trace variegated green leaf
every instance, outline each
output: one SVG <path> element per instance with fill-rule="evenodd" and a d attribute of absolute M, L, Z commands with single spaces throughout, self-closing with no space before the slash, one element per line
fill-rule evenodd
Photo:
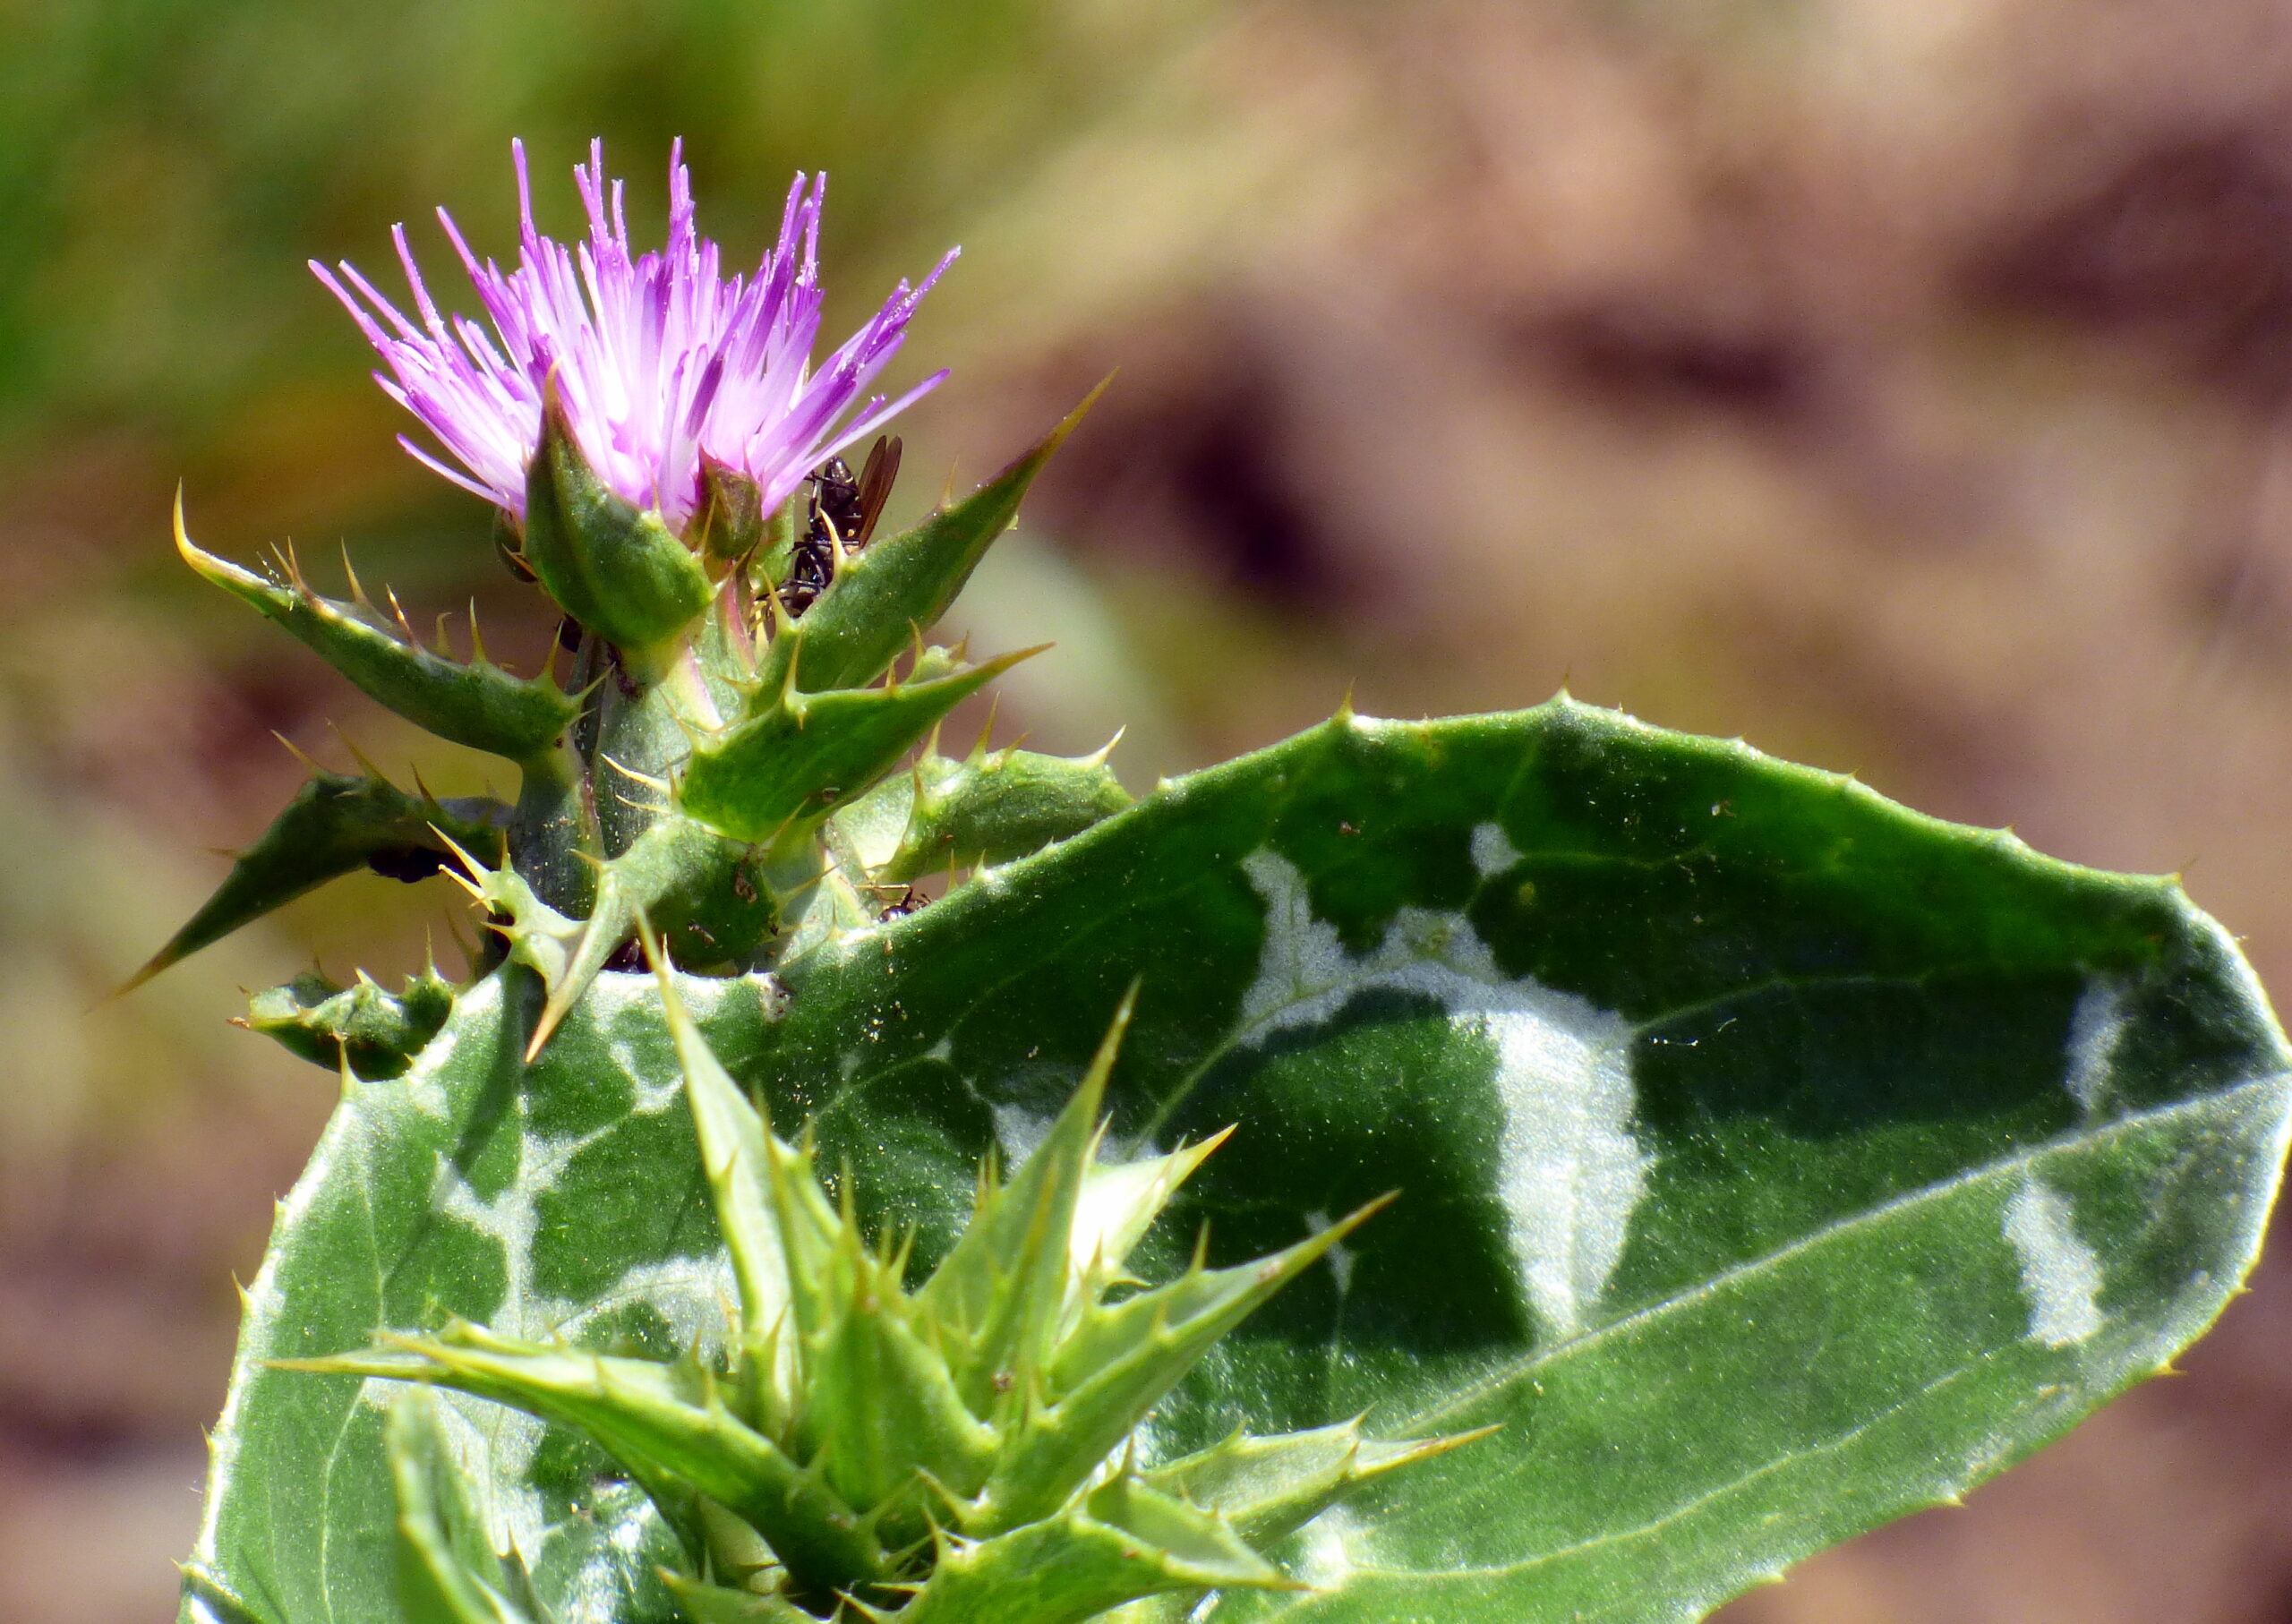
<path fill-rule="evenodd" d="M 2234 944 L 2173 885 L 2051 863 L 2009 837 L 1922 819 L 1850 782 L 1563 702 L 1518 715 L 1401 724 L 1351 717 L 1191 779 L 910 917 L 838 939 L 762 980 L 679 983 L 730 1075 L 757 1092 L 783 1132 L 808 1123 L 870 1223 L 915 1226 L 918 1278 L 959 1232 L 989 1145 L 1016 1163 L 1069 1098 L 1133 978 L 1138 1008 L 1107 1094 L 1120 1155 L 1165 1154 L 1235 1126 L 1138 1251 L 1142 1278 L 1179 1273 L 1205 1220 L 1213 1269 L 1300 1244 L 1388 1189 L 1400 1198 L 1219 1343 L 1150 1418 L 1148 1471 L 1231 1435 L 1327 1426 L 1364 1411 L 1371 1440 L 1500 1429 L 1324 1511 L 1275 1554 L 1307 1590 L 1222 1589 L 1203 1616 L 1216 1624 L 1689 1619 L 1801 1556 L 1893 1516 L 1958 1495 L 2160 1366 L 2210 1323 L 2248 1270 L 2279 1174 L 2288 1107 L 2286 1045 Z M 517 1064 L 539 994 L 520 970 L 481 983 L 398 1082 L 352 1085 L 258 1278 L 198 1560 L 199 1586 L 269 1624 L 395 1624 L 380 1407 L 353 1379 L 274 1372 L 265 1358 L 336 1353 L 458 1312 L 517 1335 L 626 1340 L 661 1358 L 723 1331 L 738 1300 L 651 983 L 607 972 L 531 1068 Z M 611 1462 L 512 1412 L 458 1397 L 454 1414 L 491 1433 L 500 1515 L 567 1624 L 665 1624 L 673 1604 L 640 1558 L 666 1531 Z"/>

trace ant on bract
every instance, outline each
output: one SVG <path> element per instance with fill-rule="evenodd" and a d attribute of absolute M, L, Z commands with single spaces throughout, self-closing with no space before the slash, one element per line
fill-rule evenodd
<path fill-rule="evenodd" d="M 858 553 L 868 544 L 897 474 L 903 444 L 898 438 L 877 437 L 858 476 L 841 457 L 831 457 L 808 477 L 809 492 L 805 526 L 793 548 L 788 576 L 779 588 L 782 606 L 791 619 L 801 615 L 832 583 L 840 560 Z"/>

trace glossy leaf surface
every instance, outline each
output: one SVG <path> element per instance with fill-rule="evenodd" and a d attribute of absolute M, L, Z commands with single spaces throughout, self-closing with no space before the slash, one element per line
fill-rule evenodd
<path fill-rule="evenodd" d="M 1134 1156 L 1238 1125 L 1144 1245 L 1139 1273 L 1166 1279 L 1207 1218 L 1213 1266 L 1290 1246 L 1392 1187 L 1401 1198 L 1222 1341 L 1155 1417 L 1162 1459 L 1253 1431 L 1325 1426 L 1367 1407 L 1372 1438 L 1501 1427 L 1321 1515 L 1279 1553 L 1311 1590 L 1222 1593 L 1208 1618 L 1382 1620 L 1685 1620 L 1834 1540 L 1959 1492 L 2059 1432 L 2201 1332 L 2250 1267 L 2284 1144 L 2287 1053 L 2234 945 L 2173 886 L 2052 864 L 2009 838 L 1918 818 L 1852 783 L 1560 703 L 1519 715 L 1413 725 L 1347 719 L 1172 786 L 1047 852 L 788 967 L 785 1012 L 759 981 L 682 984 L 723 1061 L 784 1123 L 814 1122 L 825 1166 L 850 1163 L 863 1214 L 919 1227 L 917 1268 L 936 1262 L 967 1206 L 979 1150 L 1026 1149 L 1071 1091 L 1132 978 L 1145 979 L 1110 1094 L 1116 1142 Z M 723 1322 L 731 1295 L 665 1035 L 637 978 L 607 974 L 531 1071 L 515 1063 L 535 996 L 521 979 L 481 985 L 400 1081 L 353 1085 L 256 1284 L 244 1357 L 332 1354 L 456 1311 L 516 1334 L 649 1337 L 662 1352 Z M 352 1380 L 243 1367 L 227 1423 L 200 1580 L 274 1622 L 391 1620 L 382 1414 Z M 665 1536 L 635 1491 L 530 1422 L 456 1397 L 473 1449 L 486 1441 L 540 1594 L 569 1621 L 672 1617 L 649 1571 L 615 1553 Z"/>

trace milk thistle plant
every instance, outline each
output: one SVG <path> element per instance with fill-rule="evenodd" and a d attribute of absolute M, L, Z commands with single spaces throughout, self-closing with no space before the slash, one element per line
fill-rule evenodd
<path fill-rule="evenodd" d="M 898 534 L 878 534 L 900 456 L 885 425 L 940 377 L 874 394 L 939 267 L 817 363 L 822 184 L 800 178 L 756 272 L 725 278 L 673 156 L 666 248 L 637 253 L 599 152 L 577 172 L 588 235 L 569 248 L 535 228 L 522 150 L 517 265 L 481 261 L 441 213 L 484 319 L 446 315 L 398 234 L 412 313 L 349 266 L 318 271 L 381 355 L 381 383 L 429 432 L 408 449 L 496 508 L 494 545 L 563 617 L 550 665 L 531 676 L 423 644 L 394 602 L 321 596 L 287 551 L 250 570 L 175 537 L 184 560 L 413 723 L 517 767 L 513 804 L 320 770 L 144 974 L 356 868 L 459 883 L 484 929 L 468 974 L 338 985 L 313 974 L 254 997 L 246 1022 L 337 1073 L 342 1098 L 252 1283 L 183 1604 L 192 1624 L 1025 1624 L 1691 1619 L 1833 1541 L 1962 1492 L 2057 1434 L 2200 1335 L 2249 1271 L 2282 1160 L 2291 1096 L 2285 1040 L 2235 944 L 2169 881 L 2093 873 L 1895 807 L 1854 782 L 1561 699 L 1517 714 L 1402 723 L 1355 714 L 1131 800 L 1105 758 L 936 748 L 947 714 L 1009 666 L 928 638 L 1075 418 L 985 484 Z"/>

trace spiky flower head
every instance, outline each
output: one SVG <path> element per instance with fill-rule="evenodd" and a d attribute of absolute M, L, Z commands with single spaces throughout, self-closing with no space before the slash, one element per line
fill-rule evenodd
<path fill-rule="evenodd" d="M 851 1624 L 1077 1624 L 1150 1597 L 1187 1598 L 1212 1589 L 1302 1587 L 1265 1555 L 1268 1547 L 1355 1488 L 1478 1436 L 1378 1442 L 1352 1423 L 1262 1439 L 1240 1434 L 1176 1461 L 1144 1461 L 1133 1441 L 1146 1415 L 1226 1332 L 1326 1253 L 1382 1201 L 1253 1263 L 1212 1270 L 1200 1255 L 1176 1280 L 1146 1288 L 1123 1265 L 1176 1190 L 1224 1137 L 1127 1165 L 1100 1162 L 1100 1113 L 1127 1004 L 1074 1098 L 1007 1183 L 985 1168 L 972 1219 L 928 1281 L 910 1288 L 904 1244 L 863 1241 L 848 1188 L 840 1204 L 821 1189 L 809 1150 L 780 1141 L 709 1052 L 663 977 L 663 994 L 739 1296 L 724 1362 L 663 1362 L 509 1339 L 469 1325 L 293 1367 L 451 1386 L 580 1430 L 620 1461 L 683 1539 L 688 1568 L 666 1577 L 698 1624 L 805 1624 L 834 1614 Z M 406 1553 L 425 1584 L 485 1587 L 472 1619 L 535 1619 L 507 1593 L 515 1576 L 488 1558 L 471 1571 L 422 1548 Z"/>
<path fill-rule="evenodd" d="M 721 277 L 718 244 L 697 235 L 688 174 L 679 144 L 671 151 L 669 235 L 663 252 L 633 252 L 620 179 L 606 184 L 600 141 L 575 173 L 590 226 L 586 240 L 568 248 L 536 230 L 523 143 L 512 142 L 520 200 L 520 253 L 513 271 L 478 259 L 442 207 L 438 218 L 472 280 L 492 331 L 465 315 L 445 316 L 424 284 L 401 224 L 392 233 L 420 321 L 412 320 L 346 261 L 338 276 L 313 261 L 311 268 L 344 304 L 387 364 L 377 381 L 434 434 L 451 462 L 401 435 L 408 451 L 443 475 L 523 518 L 528 466 L 541 440 L 545 400 L 553 385 L 581 453 L 611 491 L 680 533 L 700 500 L 704 457 L 755 483 L 769 512 L 825 458 L 869 433 L 942 380 L 937 372 L 894 400 L 862 395 L 897 352 L 919 301 L 955 256 L 952 251 L 918 287 L 902 281 L 872 319 L 817 367 L 810 364 L 823 308 L 816 260 L 825 178 L 796 175 L 775 243 L 751 277 Z"/>

